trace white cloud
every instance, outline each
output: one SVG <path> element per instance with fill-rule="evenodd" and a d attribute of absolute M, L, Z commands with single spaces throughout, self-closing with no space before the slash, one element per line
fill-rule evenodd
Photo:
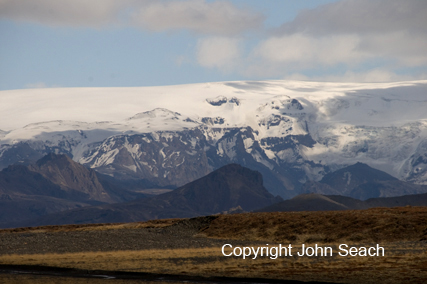
<path fill-rule="evenodd" d="M 18 21 L 26 21 L 55 26 L 103 27 L 110 25 L 132 26 L 155 32 L 177 30 L 187 30 L 203 36 L 198 42 L 195 56 L 199 65 L 208 68 L 214 68 L 227 72 L 237 72 L 251 78 L 261 78 L 291 76 L 298 76 L 303 79 L 308 74 L 323 72 L 336 72 L 336 68 L 349 70 L 342 76 L 322 76 L 334 80 L 395 80 L 404 77 L 396 75 L 406 68 L 423 69 L 427 64 L 427 0 L 343 0 L 300 12 L 294 20 L 284 24 L 276 30 L 249 34 L 258 38 L 245 37 L 244 32 L 261 29 L 265 17 L 259 13 L 234 5 L 231 1 L 185 0 L 13 0 L 0 0 L 0 18 Z M 192 60 L 182 56 L 176 58 L 176 64 L 180 66 Z"/>
<path fill-rule="evenodd" d="M 120 11 L 124 7 L 130 4 L 132 1 L 125 0 L 121 1 L 113 0 L 92 0 L 88 1 L 84 0 L 33 0 L 29 1 L 25 0 L 0 0 L 0 18 L 4 18 L 19 21 L 35 22 L 41 24 L 53 26 L 78 26 L 99 27 L 108 24 L 117 23 Z"/>
<path fill-rule="evenodd" d="M 233 5 L 227 1 L 219 1 L 209 2 L 202 0 L 188 0 L 184 1 L 156 1 L 142 7 L 133 15 L 132 20 L 136 23 L 144 28 L 154 31 L 160 31 L 180 29 L 186 29 L 200 33 L 222 35 L 233 35 L 241 33 L 243 31 L 261 26 L 263 19 L 261 15 L 248 10 L 244 10 Z"/>
<path fill-rule="evenodd" d="M 293 33 L 302 32 L 320 35 L 325 34 L 359 34 L 386 33 L 400 31 L 410 31 L 420 33 L 425 33 L 427 20 L 427 1 L 423 0 L 343 0 L 337 2 L 328 4 L 309 10 L 305 10 L 298 14 L 294 21 L 285 24 L 280 28 L 280 32 L 285 33 Z"/>
<path fill-rule="evenodd" d="M 34 22 L 45 25 L 58 26 L 100 27 L 112 24 L 116 25 L 135 26 L 152 31 L 163 31 L 184 29 L 204 34 L 227 35 L 234 35 L 247 30 L 259 27 L 263 24 L 264 17 L 258 13 L 237 7 L 227 1 L 220 1 L 208 2 L 204 0 L 146 0 L 142 1 L 136 0 L 16 0 L 0 0 L 0 18 L 21 21 Z"/>
<path fill-rule="evenodd" d="M 383 58 L 391 60 L 402 66 L 422 66 L 427 64 L 427 27 L 426 29 L 426 34 L 421 35 L 410 32 L 400 32 L 402 31 L 377 34 L 371 34 L 365 35 L 360 43 L 359 48 L 362 52 L 368 54 L 372 57 Z M 427 26 L 427 19 L 426 24 Z"/>
<path fill-rule="evenodd" d="M 197 59 L 199 64 L 204 67 L 213 68 L 217 68 L 221 70 L 226 72 L 230 71 L 236 64 L 240 56 L 239 40 L 235 38 L 217 37 L 207 37 L 209 38 L 200 39 L 197 46 Z"/>
<path fill-rule="evenodd" d="M 350 80 L 375 81 L 387 81 L 397 77 L 393 75 L 397 70 L 408 68 L 425 67 L 427 63 L 427 1 L 415 0 L 344 0 L 309 10 L 303 11 L 291 22 L 284 24 L 270 36 L 259 42 L 246 61 L 256 62 L 244 67 L 241 72 L 250 76 L 282 76 L 295 73 L 309 73 L 313 70 L 326 70 L 336 68 L 345 68 L 349 71 L 345 77 Z M 352 73 L 351 70 L 365 70 L 364 74 Z"/>
<path fill-rule="evenodd" d="M 254 54 L 272 62 L 289 64 L 287 63 L 292 63 L 296 67 L 309 67 L 321 64 L 326 66 L 333 65 L 343 62 L 351 63 L 358 62 L 367 56 L 359 50 L 360 40 L 358 36 L 354 35 L 315 37 L 303 34 L 295 33 L 297 34 L 288 35 L 280 37 L 273 37 L 261 42 Z"/>

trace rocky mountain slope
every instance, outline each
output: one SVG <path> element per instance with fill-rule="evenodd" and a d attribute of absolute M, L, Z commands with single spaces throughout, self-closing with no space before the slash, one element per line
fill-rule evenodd
<path fill-rule="evenodd" d="M 243 167 L 237 164 L 229 164 L 203 177 L 170 192 L 150 198 L 139 199 L 129 202 L 86 207 L 47 215 L 40 218 L 23 222 L 9 223 L 6 227 L 47 225 L 70 224 L 125 222 L 141 221 L 154 219 L 173 218 L 182 218 L 216 214 L 238 207 L 246 211 L 251 211 L 283 200 L 272 195 L 263 187 L 263 179 L 260 173 Z"/>
<path fill-rule="evenodd" d="M 327 174 L 318 182 L 312 181 L 308 182 L 303 185 L 302 191 L 308 193 L 317 193 L 325 195 L 344 195 L 363 200 L 379 197 L 390 197 L 394 196 L 427 193 L 427 185 L 420 185 L 402 181 L 386 173 L 368 166 L 368 165 L 361 163 L 357 163 L 355 164 Z"/>
<path fill-rule="evenodd" d="M 28 164 L 51 152 L 67 154 L 76 161 L 99 172 L 125 180 L 143 179 L 154 185 L 178 187 L 203 176 L 229 163 L 237 163 L 263 173 L 266 189 L 287 199 L 302 192 L 302 185 L 307 181 L 320 181 L 327 173 L 361 162 L 403 181 L 427 185 L 427 81 L 361 84 L 351 83 L 329 83 L 282 81 L 254 81 L 212 83 L 162 87 L 46 89 L 5 91 L 0 92 L 0 158 L 0 169 L 12 164 Z M 340 188 L 336 194 L 343 194 Z"/>
<path fill-rule="evenodd" d="M 146 195 L 131 191 L 127 188 L 133 188 L 125 184 L 120 184 L 120 182 L 111 180 L 92 170 L 85 167 L 75 162 L 65 155 L 58 155 L 51 153 L 39 160 L 35 163 L 27 166 L 21 165 L 12 165 L 0 171 L 0 223 L 11 222 L 16 222 L 66 210 L 74 209 L 92 205 L 122 202 L 143 197 Z"/>

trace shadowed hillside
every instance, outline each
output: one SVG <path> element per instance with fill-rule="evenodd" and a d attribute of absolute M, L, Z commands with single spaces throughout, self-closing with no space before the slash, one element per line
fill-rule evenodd
<path fill-rule="evenodd" d="M 319 182 L 313 181 L 308 181 L 303 185 L 302 192 L 307 193 L 316 193 L 324 195 L 340 195 L 349 196 L 358 199 L 365 200 L 371 198 L 400 196 L 405 195 L 427 193 L 427 186 L 402 181 L 382 171 L 373 168 L 365 164 L 359 162 L 355 164 L 325 175 Z"/>
<path fill-rule="evenodd" d="M 199 179 L 170 192 L 159 195 L 149 199 L 140 199 L 130 202 L 89 207 L 47 215 L 39 219 L 21 223 L 10 224 L 9 227 L 24 226 L 70 224 L 142 221 L 152 219 L 193 217 L 220 213 L 240 206 L 244 211 L 250 211 L 273 204 L 282 200 L 281 198 L 272 196 L 263 186 L 263 180 L 261 174 L 236 164 L 229 164 Z"/>
<path fill-rule="evenodd" d="M 67 156 L 50 153 L 33 164 L 27 166 L 23 165 L 12 165 L 0 171 L 0 223 L 11 222 L 17 222 L 42 216 L 47 214 L 94 205 L 127 201 L 147 196 L 146 195 L 128 190 L 127 188 L 144 188 L 142 182 L 138 183 L 122 182 L 104 176 L 75 162 Z"/>

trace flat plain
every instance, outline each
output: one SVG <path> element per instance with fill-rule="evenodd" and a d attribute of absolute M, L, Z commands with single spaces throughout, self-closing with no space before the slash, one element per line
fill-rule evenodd
<path fill-rule="evenodd" d="M 138 223 L 52 226 L 32 228 L 6 229 L 0 231 L 0 265 L 4 272 L 17 267 L 22 270 L 71 269 L 74 274 L 83 272 L 88 275 L 102 274 L 111 275 L 127 273 L 143 278 L 148 276 L 167 276 L 172 280 L 211 280 L 233 282 L 259 280 L 268 281 L 310 281 L 332 283 L 426 283 L 427 276 L 427 207 L 401 207 L 343 211 L 248 213 L 229 215 L 222 215 L 185 219 L 156 220 Z M 333 247 L 333 256 L 283 256 L 275 259 L 265 256 L 254 259 L 223 255 L 221 249 L 224 244 L 236 246 L 261 246 L 292 245 L 295 251 L 299 251 L 302 245 L 311 246 L 316 245 Z M 369 247 L 378 244 L 384 248 L 386 256 L 339 256 L 337 247 L 341 244 L 359 247 Z M 6 277 L 12 278 L 9 273 L 1 276 Z"/>

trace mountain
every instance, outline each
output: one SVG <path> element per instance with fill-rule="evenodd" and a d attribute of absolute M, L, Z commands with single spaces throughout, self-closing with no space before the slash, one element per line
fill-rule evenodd
<path fill-rule="evenodd" d="M 370 198 L 383 197 L 391 197 L 403 195 L 409 195 L 427 193 L 427 185 L 421 185 L 413 184 L 397 180 L 394 181 L 381 181 L 362 184 L 357 187 L 353 189 L 349 195 L 353 197 L 358 199 L 365 200 Z"/>
<path fill-rule="evenodd" d="M 306 194 L 299 195 L 289 200 L 287 200 L 259 209 L 255 212 L 280 212 L 303 211 L 324 211 L 347 210 L 357 210 L 378 207 L 393 207 L 416 206 L 427 206 L 427 193 L 391 197 L 371 198 L 364 201 L 349 197 L 336 195 L 322 195 L 314 193 Z"/>
<path fill-rule="evenodd" d="M 408 182 L 401 181 L 394 177 L 382 171 L 373 168 L 365 164 L 359 162 L 355 164 L 327 174 L 318 182 L 311 181 L 304 184 L 301 191 L 305 193 L 316 193 L 324 195 L 344 195 L 363 200 L 378 197 L 388 197 L 413 194 L 426 193 L 427 191 L 427 185 L 422 185 L 412 184 Z"/>
<path fill-rule="evenodd" d="M 363 184 L 375 182 L 380 181 L 394 181 L 398 180 L 398 179 L 382 171 L 373 168 L 363 163 L 359 162 L 355 164 L 325 175 L 320 182 L 320 183 L 328 185 L 333 188 L 338 189 L 344 194 L 348 194 L 357 187 Z"/>
<path fill-rule="evenodd" d="M 427 206 L 427 194 L 423 193 L 425 194 L 419 194 L 399 196 L 395 197 L 379 198 L 372 198 L 365 201 L 365 202 L 369 208 L 380 207 L 392 207 L 415 206 Z"/>
<path fill-rule="evenodd" d="M 170 192 L 150 198 L 134 200 L 129 202 L 88 207 L 47 215 L 37 219 L 19 223 L 10 224 L 7 226 L 28 226 L 70 224 L 95 223 L 124 222 L 142 221 L 152 219 L 192 217 L 219 213 L 225 211 L 232 211 L 239 207 L 246 211 L 250 211 L 284 200 L 279 197 L 272 196 L 263 186 L 263 179 L 260 173 L 235 164 L 229 164 L 205 176 Z"/>
<path fill-rule="evenodd" d="M 315 193 L 323 195 L 339 195 L 341 194 L 341 190 L 339 188 L 337 189 L 327 184 L 319 182 L 313 181 L 307 181 L 307 182 L 303 184 L 301 191 L 302 194 Z"/>
<path fill-rule="evenodd" d="M 92 205 L 127 201 L 137 198 L 145 197 L 145 195 L 127 190 L 124 185 L 120 186 L 118 182 L 114 183 L 95 171 L 87 168 L 75 162 L 67 156 L 50 153 L 33 164 L 27 166 L 21 165 L 12 165 L 0 171 L 0 223 L 30 219 L 48 214 Z"/>
<path fill-rule="evenodd" d="M 275 198 L 263 187 L 263 178 L 260 173 L 241 166 L 237 164 L 229 164 L 213 172 L 202 178 L 185 185 L 169 193 L 154 198 L 150 203 L 160 200 L 166 201 L 173 206 L 181 207 L 184 203 L 193 211 L 200 215 L 214 214 L 240 206 L 245 211 L 250 211 L 256 208 L 263 207 L 282 200 L 279 196 Z"/>
<path fill-rule="evenodd" d="M 94 170 L 90 170 L 79 164 L 73 161 L 67 155 L 57 155 L 53 153 L 50 153 L 39 160 L 33 165 L 29 165 L 28 168 L 30 171 L 39 173 L 47 180 L 59 186 L 62 191 L 68 192 L 73 191 L 81 193 L 86 196 L 87 199 L 90 199 L 109 203 L 117 201 L 105 191 Z"/>
<path fill-rule="evenodd" d="M 0 169 L 14 164 L 27 165 L 52 152 L 67 155 L 75 161 L 100 173 L 127 181 L 144 180 L 147 184 L 175 188 L 195 180 L 227 164 L 236 163 L 260 172 L 264 177 L 266 188 L 275 195 L 290 198 L 303 192 L 306 181 L 319 182 L 328 174 L 352 165 L 358 161 L 404 182 L 427 186 L 427 81 L 421 81 L 382 83 L 333 83 L 282 81 L 249 81 L 209 83 L 173 86 L 130 88 L 71 88 L 0 91 Z M 324 193 L 349 194 L 356 184 L 350 179 L 337 191 L 323 187 Z M 362 187 L 354 196 L 370 197 Z M 373 182 L 389 182 L 388 179 Z"/>

